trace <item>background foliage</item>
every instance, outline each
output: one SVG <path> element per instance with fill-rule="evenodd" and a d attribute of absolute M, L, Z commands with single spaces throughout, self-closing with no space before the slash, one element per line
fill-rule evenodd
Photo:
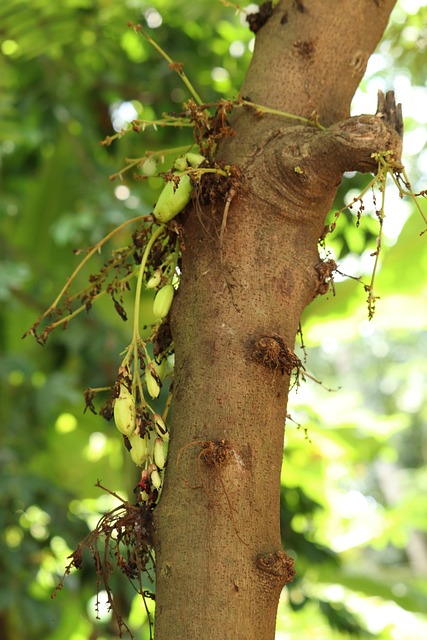
<path fill-rule="evenodd" d="M 145 149 L 177 146 L 190 140 L 185 130 L 147 130 L 144 135 L 130 134 L 106 149 L 97 143 L 135 117 L 155 118 L 165 111 L 177 111 L 186 97 L 185 88 L 163 59 L 127 26 L 128 21 L 141 22 L 161 46 L 182 63 L 204 100 L 236 96 L 254 44 L 243 15 L 213 0 L 129 0 L 119 3 L 108 0 L 3 0 L 0 9 L 0 217 L 0 377 L 1 381 L 0 524 L 0 637 L 6 640 L 83 640 L 116 638 L 114 623 L 101 606 L 98 621 L 94 612 L 95 575 L 89 564 L 68 578 L 65 589 L 53 603 L 50 596 L 63 570 L 66 557 L 112 502 L 94 486 L 97 479 L 127 497 L 136 483 L 135 467 L 124 457 L 116 429 L 101 418 L 83 412 L 83 388 L 111 384 L 130 331 L 107 300 L 49 340 L 44 349 L 21 336 L 50 303 L 78 261 L 71 249 L 88 247 L 122 220 L 151 210 L 160 186 L 159 180 L 110 182 L 107 177 L 123 166 L 123 158 L 143 155 Z M 420 218 L 411 204 L 389 193 L 385 231 L 387 247 L 377 285 L 381 297 L 374 320 L 368 323 L 364 288 L 352 278 L 336 283 L 336 294 L 316 300 L 304 315 L 303 330 L 308 353 L 307 370 L 340 392 L 330 392 L 309 380 L 292 397 L 290 413 L 303 429 L 288 421 L 283 473 L 282 522 L 284 544 L 296 559 L 298 578 L 283 594 L 276 637 L 285 640 L 307 637 L 322 640 L 355 636 L 395 640 L 421 640 L 427 632 L 427 509 L 425 500 L 427 443 L 426 364 L 426 286 L 427 260 Z M 376 90 L 394 87 L 405 113 L 405 162 L 415 189 L 426 188 L 427 156 L 425 55 L 427 47 L 427 8 L 415 0 L 401 0 L 354 101 L 354 112 L 375 112 Z M 344 272 L 357 276 L 370 272 L 376 229 L 375 217 L 367 211 L 358 230 L 353 213 L 343 214 L 328 247 Z M 139 638 L 146 638 L 145 616 L 127 585 L 119 583 L 119 604 Z M 337 198 L 337 208 L 350 201 L 366 178 L 346 176 Z M 127 241 L 122 234 L 115 246 Z"/>

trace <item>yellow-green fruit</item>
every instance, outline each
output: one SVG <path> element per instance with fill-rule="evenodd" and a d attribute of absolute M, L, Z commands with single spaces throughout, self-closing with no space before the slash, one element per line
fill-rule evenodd
<path fill-rule="evenodd" d="M 151 465 L 149 466 L 150 480 L 153 486 L 158 490 L 161 486 L 161 477 L 156 465 Z"/>
<path fill-rule="evenodd" d="M 124 385 L 120 385 L 120 394 L 118 398 L 116 398 L 114 405 L 114 418 L 116 426 L 120 432 L 129 437 L 132 435 L 135 429 L 135 419 L 136 415 L 134 399 L 132 395 Z"/>
<path fill-rule="evenodd" d="M 153 158 L 149 157 L 145 160 L 145 161 L 142 166 L 142 171 L 145 175 L 149 177 L 153 176 L 156 172 L 157 168 L 157 164 L 155 160 Z"/>
<path fill-rule="evenodd" d="M 171 307 L 175 290 L 172 284 L 165 284 L 157 293 L 154 300 L 153 307 L 153 312 L 155 316 L 159 319 L 163 319 L 167 316 Z"/>
<path fill-rule="evenodd" d="M 147 366 L 145 370 L 145 379 L 148 392 L 150 396 L 154 399 L 158 397 L 160 393 L 160 387 L 158 383 L 152 374 L 148 366 Z"/>
<path fill-rule="evenodd" d="M 167 364 L 165 358 L 163 358 L 160 363 L 157 363 L 154 359 L 151 363 L 151 364 L 156 372 L 161 381 L 163 381 L 165 377 L 166 373 L 166 368 Z"/>
<path fill-rule="evenodd" d="M 149 455 L 147 439 L 146 437 L 142 438 L 138 435 L 133 435 L 129 437 L 129 441 L 131 445 L 130 456 L 131 454 L 132 459 L 137 466 L 142 466 L 147 460 Z"/>
<path fill-rule="evenodd" d="M 161 280 L 162 273 L 161 269 L 157 269 L 154 273 L 152 277 L 147 281 L 146 288 L 148 289 L 155 288 L 160 284 Z"/>
<path fill-rule="evenodd" d="M 178 156 L 174 162 L 173 168 L 174 168 L 179 171 L 185 171 L 188 167 L 187 161 L 185 156 Z"/>
<path fill-rule="evenodd" d="M 178 186 L 172 181 L 168 181 L 165 185 L 158 199 L 153 211 L 153 214 L 158 221 L 164 223 L 175 217 L 179 212 L 183 210 L 190 200 L 191 196 L 192 188 L 191 182 L 188 173 L 180 176 Z M 179 171 L 173 174 L 179 176 Z"/>
<path fill-rule="evenodd" d="M 162 438 L 156 438 L 154 442 L 153 449 L 153 455 L 155 463 L 159 469 L 163 469 L 165 465 L 166 461 L 166 445 Z"/>
<path fill-rule="evenodd" d="M 205 159 L 202 155 L 194 153 L 188 152 L 185 156 L 186 161 L 194 168 L 197 168 Z"/>
<path fill-rule="evenodd" d="M 153 419 L 156 431 L 159 436 L 162 437 L 167 433 L 167 428 L 164 421 L 160 415 L 160 414 L 156 413 L 153 415 Z"/>

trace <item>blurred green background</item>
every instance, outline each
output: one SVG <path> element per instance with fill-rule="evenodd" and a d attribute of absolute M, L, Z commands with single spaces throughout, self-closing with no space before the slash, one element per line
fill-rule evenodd
<path fill-rule="evenodd" d="M 118 635 L 110 615 L 101 605 L 99 621 L 94 610 L 96 575 L 90 563 L 69 577 L 63 590 L 53 602 L 50 596 L 64 570 L 67 556 L 114 501 L 94 486 L 97 479 L 123 496 L 131 496 L 137 473 L 124 454 L 115 426 L 84 410 L 83 388 L 111 384 L 130 331 L 107 300 L 51 337 L 44 348 L 21 336 L 50 304 L 79 260 L 71 250 L 90 246 L 123 220 L 151 211 L 162 181 L 136 182 L 126 175 L 120 184 L 107 178 L 123 166 L 125 157 L 139 157 L 147 150 L 187 144 L 190 135 L 186 130 L 162 129 L 129 134 L 106 149 L 98 142 L 137 116 L 149 119 L 179 108 L 188 96 L 177 75 L 149 44 L 127 27 L 127 21 L 139 22 L 174 59 L 181 62 L 204 101 L 236 96 L 254 44 L 244 16 L 214 0 L 127 0 L 118 3 L 111 0 L 3 0 L 0 7 L 0 335 L 1 425 L 0 476 L 0 639 L 7 640 L 108 640 Z M 378 304 L 375 319 L 368 323 L 364 287 L 350 278 L 336 283 L 336 292 L 315 301 L 306 312 L 302 325 L 308 354 L 307 371 L 337 391 L 331 392 L 309 380 L 292 394 L 289 412 L 301 428 L 288 420 L 283 472 L 282 523 L 284 546 L 296 558 L 297 580 L 282 593 L 276 637 L 281 640 L 369 637 L 384 640 L 421 640 L 427 636 L 427 405 L 425 398 L 427 375 L 427 255 L 422 220 L 410 200 L 400 198 L 391 185 L 387 190 L 384 253 L 377 281 Z M 375 113 L 377 89 L 394 88 L 405 115 L 405 164 L 415 190 L 427 188 L 427 88 L 426 83 L 427 9 L 421 0 L 400 0 L 354 101 L 353 113 Z M 369 279 L 377 226 L 370 197 L 359 230 L 353 213 L 343 213 L 328 247 L 344 273 Z M 149 637 L 144 611 L 129 585 L 117 578 L 118 603 L 139 640 Z M 366 176 L 346 176 L 337 197 L 337 208 L 350 201 L 367 180 Z M 106 251 L 78 281 L 82 282 L 104 262 Z M 127 244 L 124 232 L 110 246 Z"/>

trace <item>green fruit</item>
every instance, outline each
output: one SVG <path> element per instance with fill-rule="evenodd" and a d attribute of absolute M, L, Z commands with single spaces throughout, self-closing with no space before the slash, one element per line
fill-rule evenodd
<path fill-rule="evenodd" d="M 156 412 L 153 416 L 154 426 L 155 424 L 155 429 L 157 433 L 160 437 L 164 437 L 167 433 L 167 428 L 161 416 L 157 413 Z"/>
<path fill-rule="evenodd" d="M 165 284 L 157 293 L 154 300 L 153 307 L 153 312 L 157 319 L 161 319 L 165 318 L 168 314 L 171 307 L 175 291 L 174 287 L 170 284 Z"/>
<path fill-rule="evenodd" d="M 205 159 L 202 155 L 194 153 L 188 152 L 185 156 L 186 161 L 194 168 L 197 168 Z"/>
<path fill-rule="evenodd" d="M 156 465 L 151 464 L 148 469 L 150 475 L 150 479 L 151 483 L 156 489 L 160 489 L 161 485 L 161 477 L 157 468 Z"/>
<path fill-rule="evenodd" d="M 157 169 L 157 165 L 156 161 L 152 158 L 148 157 L 145 161 L 142 166 L 142 170 L 143 174 L 149 177 L 153 176 L 156 173 Z"/>
<path fill-rule="evenodd" d="M 188 173 L 180 176 L 178 186 L 172 181 L 168 181 L 165 185 L 158 199 L 153 211 L 153 214 L 159 222 L 165 223 L 173 218 L 184 209 L 190 200 L 191 196 L 192 188 L 191 182 Z M 179 176 L 179 171 L 173 174 Z"/>
<path fill-rule="evenodd" d="M 152 374 L 148 366 L 147 366 L 145 370 L 145 380 L 148 392 L 150 396 L 154 399 L 158 397 L 160 393 L 160 387 L 158 383 Z"/>
<path fill-rule="evenodd" d="M 147 437 L 142 438 L 138 435 L 133 435 L 128 438 L 131 445 L 130 455 L 132 459 L 137 466 L 142 466 L 147 460 L 149 456 Z"/>
<path fill-rule="evenodd" d="M 135 403 L 132 395 L 124 385 L 120 385 L 120 394 L 118 398 L 116 398 L 114 405 L 114 418 L 116 426 L 120 432 L 129 437 L 135 431 L 135 417 L 136 419 Z"/>
<path fill-rule="evenodd" d="M 202 155 L 194 153 L 188 153 L 183 156 L 179 156 L 174 163 L 174 168 L 178 170 L 172 175 L 181 176 L 177 186 L 174 181 L 168 181 L 164 187 L 153 210 L 153 214 L 159 222 L 166 223 L 183 210 L 190 200 L 192 189 L 191 181 L 188 174 L 181 175 L 189 166 L 194 169 L 198 167 L 205 159 Z"/>
<path fill-rule="evenodd" d="M 154 274 L 148 281 L 145 288 L 150 289 L 155 288 L 159 285 L 161 281 L 162 273 L 161 269 L 157 269 L 154 273 Z"/>
<path fill-rule="evenodd" d="M 192 168 L 196 168 L 206 159 L 202 155 L 195 153 L 190 152 L 182 156 L 177 157 L 175 161 L 173 166 L 176 170 L 181 171 L 185 171 L 190 165 Z"/>
<path fill-rule="evenodd" d="M 186 156 L 178 156 L 174 162 L 174 163 L 173 167 L 179 171 L 185 171 L 188 167 L 187 161 L 185 157 Z"/>
<path fill-rule="evenodd" d="M 166 375 L 166 371 L 167 363 L 165 358 L 163 359 L 162 359 L 160 363 L 157 363 L 154 359 L 151 363 L 154 368 L 155 371 L 162 383 Z"/>
<path fill-rule="evenodd" d="M 166 461 L 166 445 L 161 437 L 154 440 L 153 451 L 153 455 L 154 461 L 156 465 L 159 469 L 163 469 L 165 465 Z"/>

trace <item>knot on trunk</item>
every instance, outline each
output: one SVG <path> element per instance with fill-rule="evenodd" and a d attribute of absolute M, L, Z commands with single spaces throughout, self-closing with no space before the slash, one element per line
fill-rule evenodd
<path fill-rule="evenodd" d="M 279 369 L 282 373 L 286 373 L 290 376 L 294 368 L 299 368 L 303 365 L 301 361 L 286 344 L 280 336 L 274 334 L 271 336 L 263 336 L 254 343 L 252 352 L 252 356 L 254 360 L 273 370 Z"/>
<path fill-rule="evenodd" d="M 283 551 L 282 550 L 275 552 L 267 552 L 259 554 L 256 559 L 256 567 L 260 575 L 260 579 L 268 584 L 271 589 L 277 586 L 281 589 L 286 584 L 293 581 L 296 574 L 294 566 L 294 560 Z"/>
<path fill-rule="evenodd" d="M 216 441 L 207 441 L 203 443 L 203 447 L 200 452 L 199 456 L 201 461 L 203 461 L 208 467 L 217 466 L 221 466 L 228 465 L 234 459 L 235 453 L 230 443 L 223 439 Z"/>
<path fill-rule="evenodd" d="M 317 278 L 316 291 L 315 289 L 314 297 L 326 294 L 329 290 L 331 285 L 334 293 L 335 293 L 334 284 L 333 274 L 337 269 L 337 265 L 335 261 L 331 259 L 319 262 L 315 267 Z"/>

